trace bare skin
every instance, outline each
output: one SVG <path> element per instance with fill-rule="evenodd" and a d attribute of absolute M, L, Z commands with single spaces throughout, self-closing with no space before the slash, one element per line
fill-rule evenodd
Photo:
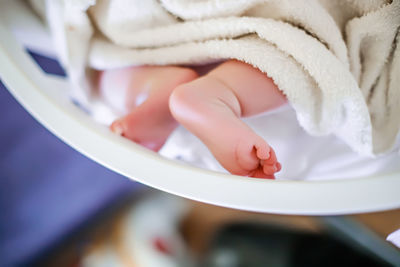
<path fill-rule="evenodd" d="M 120 134 L 125 137 L 154 151 L 158 151 L 171 133 L 178 125 L 175 119 L 173 118 L 168 106 L 169 98 L 173 90 L 181 84 L 194 80 L 198 76 L 196 72 L 188 68 L 184 68 L 171 66 L 164 67 L 154 66 L 135 67 L 106 71 L 101 74 L 99 86 L 100 92 L 104 92 L 108 90 L 115 90 L 107 80 L 114 81 L 116 85 L 119 81 L 124 80 L 124 84 L 119 84 L 122 86 L 127 86 L 125 103 L 127 110 L 131 110 L 128 114 L 112 123 L 110 127 L 113 132 Z"/>
<path fill-rule="evenodd" d="M 133 106 L 131 113 L 111 124 L 111 130 L 156 151 L 161 147 L 178 122 L 198 137 L 210 150 L 223 167 L 233 174 L 262 178 L 274 178 L 274 173 L 278 172 L 281 168 L 274 151 L 268 144 L 239 118 L 254 115 L 276 108 L 285 103 L 286 99 L 269 77 L 247 64 L 238 61 L 230 60 L 220 65 L 204 76 L 198 78 L 192 70 L 186 68 L 172 67 L 139 67 L 131 68 L 132 74 L 141 78 L 133 79 L 130 85 L 129 102 L 133 102 L 150 78 L 152 85 L 145 88 L 150 92 L 145 102 L 138 106 Z"/>

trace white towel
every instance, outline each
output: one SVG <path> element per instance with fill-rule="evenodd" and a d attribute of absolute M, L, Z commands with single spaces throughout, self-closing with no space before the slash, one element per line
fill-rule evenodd
<path fill-rule="evenodd" d="M 400 44 L 399 30 L 400 24 L 400 0 L 387 1 L 383 0 L 335 0 L 145 0 L 77 0 L 71 1 L 47 0 L 47 17 L 63 63 L 72 81 L 75 95 L 99 117 L 96 96 L 90 88 L 90 76 L 92 68 L 100 70 L 142 64 L 201 64 L 217 60 L 233 58 L 249 63 L 269 75 L 287 97 L 296 112 L 299 123 L 311 135 L 327 135 L 334 134 L 343 140 L 354 150 L 364 155 L 378 154 L 393 148 L 400 125 Z"/>

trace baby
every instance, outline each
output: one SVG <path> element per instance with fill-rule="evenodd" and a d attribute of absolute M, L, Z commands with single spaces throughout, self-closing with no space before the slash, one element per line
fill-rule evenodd
<path fill-rule="evenodd" d="M 233 60 L 229 60 L 219 65 L 205 75 L 200 77 L 195 71 L 190 68 L 174 66 L 143 66 L 112 70 L 102 72 L 99 79 L 99 89 L 101 94 L 108 95 L 119 87 L 126 87 L 125 101 L 129 114 L 113 122 L 111 126 L 112 131 L 148 148 L 157 152 L 163 145 L 168 137 L 179 123 L 195 135 L 205 144 L 222 166 L 232 174 L 262 178 L 274 178 L 274 173 L 278 172 L 281 168 L 274 151 L 265 141 L 243 122 L 240 118 L 254 115 L 277 108 L 286 102 L 286 98 L 268 76 L 248 64 Z"/>

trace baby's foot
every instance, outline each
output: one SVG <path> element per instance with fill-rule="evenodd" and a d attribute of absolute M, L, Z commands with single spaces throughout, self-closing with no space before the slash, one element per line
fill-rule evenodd
<path fill-rule="evenodd" d="M 200 138 L 224 168 L 233 174 L 263 178 L 274 178 L 274 173 L 280 170 L 281 166 L 277 161 L 274 150 L 259 136 L 240 119 L 238 112 L 234 112 L 240 108 L 235 96 L 232 91 L 227 89 L 225 85 L 211 77 L 207 76 L 176 88 L 170 98 L 170 108 L 175 118 L 181 123 L 190 131 Z"/>
<path fill-rule="evenodd" d="M 113 122 L 110 127 L 112 131 L 148 148 L 154 151 L 158 151 L 165 142 L 170 134 L 176 128 L 177 123 L 170 113 L 168 105 L 169 97 L 175 87 L 183 83 L 189 82 L 198 76 L 193 70 L 186 68 L 171 66 L 166 67 L 156 66 L 143 66 L 141 67 L 132 67 L 124 69 L 104 71 L 101 76 L 99 86 L 101 92 L 109 92 L 104 95 L 110 95 L 114 89 L 117 93 L 118 89 L 112 86 L 126 86 L 125 95 L 124 94 L 126 107 L 130 112 L 126 115 Z"/>
<path fill-rule="evenodd" d="M 213 136 L 213 141 L 211 142 L 207 140 L 205 142 L 221 165 L 231 173 L 239 175 L 261 178 L 266 178 L 273 179 L 276 172 L 280 171 L 281 167 L 277 159 L 274 151 L 263 138 L 259 136 L 250 128 L 241 121 L 236 122 L 235 123 L 232 116 L 231 126 L 228 126 L 230 130 L 228 133 L 226 130 L 227 125 L 221 125 L 222 128 L 215 126 L 212 128 L 208 128 L 209 132 L 205 131 L 201 134 Z"/>

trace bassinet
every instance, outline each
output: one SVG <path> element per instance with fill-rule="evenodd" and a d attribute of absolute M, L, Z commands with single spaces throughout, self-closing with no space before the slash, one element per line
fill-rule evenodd
<path fill-rule="evenodd" d="M 104 126 L 93 121 L 91 117 L 71 102 L 67 94 L 68 83 L 64 79 L 47 75 L 38 68 L 12 33 L 23 27 L 27 29 L 22 37 L 31 49 L 52 55 L 51 51 L 43 50 L 43 46 L 34 43 L 39 39 L 48 40 L 45 31 L 35 17 L 18 1 L 8 1 L 8 8 L 1 8 L 0 35 L 0 74 L 2 80 L 13 95 L 29 112 L 48 129 L 65 142 L 86 156 L 118 173 L 152 187 L 184 197 L 212 204 L 251 211 L 287 214 L 298 214 L 319 215 L 357 213 L 391 209 L 400 207 L 400 172 L 388 173 L 360 178 L 322 181 L 289 181 L 252 179 L 205 170 L 172 161 L 113 134 Z M 27 31 L 33 35 L 26 36 Z M 31 38 L 35 35 L 35 41 Z"/>

